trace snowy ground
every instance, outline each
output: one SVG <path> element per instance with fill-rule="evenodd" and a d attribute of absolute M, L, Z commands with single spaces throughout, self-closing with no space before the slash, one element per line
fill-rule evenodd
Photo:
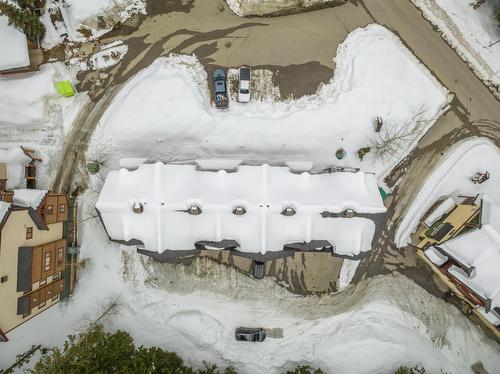
<path fill-rule="evenodd" d="M 43 41 L 43 47 L 48 49 L 53 47 L 62 42 L 66 39 L 70 41 L 82 41 L 96 38 L 111 30 L 118 22 L 124 22 L 133 15 L 139 13 L 146 14 L 145 0 L 47 0 L 46 11 L 41 19 L 46 28 L 46 35 Z"/>
<path fill-rule="evenodd" d="M 234 365 L 243 373 L 278 373 L 301 362 L 309 362 L 330 372 L 347 373 L 386 373 L 404 363 L 410 365 L 421 363 L 431 372 L 469 373 L 471 364 L 481 360 L 489 373 L 500 372 L 500 347 L 484 338 L 478 328 L 452 306 L 433 297 L 404 277 L 398 276 L 379 277 L 345 290 L 342 296 L 304 297 L 291 294 L 270 280 L 256 281 L 230 268 L 201 260 L 188 267 L 152 263 L 132 249 L 109 243 L 98 219 L 90 219 L 81 224 L 82 258 L 90 258 L 88 265 L 80 274 L 79 286 L 70 302 L 53 308 L 19 327 L 10 334 L 11 343 L 3 345 L 0 351 L 0 367 L 12 362 L 16 354 L 34 344 L 61 344 L 65 334 L 74 333 L 90 319 L 95 317 L 106 302 L 120 296 L 119 313 L 111 319 L 109 327 L 129 330 L 138 344 L 157 345 L 179 352 L 189 363 L 199 366 L 202 359 L 222 365 Z M 269 338 L 262 344 L 247 344 L 233 341 L 234 328 L 243 325 L 283 328 L 284 339 Z M 82 198 L 80 211 L 86 219 L 96 199 L 95 193 L 89 192 Z M 33 330 L 51 334 L 31 334 Z"/>
<path fill-rule="evenodd" d="M 412 0 L 422 11 L 425 17 L 442 32 L 444 37 L 464 59 L 470 63 L 472 67 L 483 80 L 497 86 L 497 95 L 500 82 L 500 28 L 494 14 L 495 5 L 500 8 L 500 3 L 496 1 L 485 1 L 478 9 L 473 8 L 473 1 L 467 0 Z"/>
<path fill-rule="evenodd" d="M 500 206 L 500 197 L 498 193 L 500 189 L 500 176 L 498 172 L 500 161 L 500 150 L 491 142 L 483 138 L 472 138 L 455 146 L 432 174 L 428 178 L 424 186 L 417 195 L 397 229 L 395 239 L 396 246 L 402 247 L 410 242 L 410 235 L 417 228 L 419 220 L 432 205 L 438 200 L 453 194 L 458 195 L 474 196 L 480 194 L 486 202 L 495 206 Z M 475 173 L 487 171 L 491 172 L 491 178 L 483 184 L 473 184 L 470 179 Z"/>
<path fill-rule="evenodd" d="M 285 160 L 311 161 L 320 166 L 332 165 L 358 167 L 383 175 L 408 153 L 447 106 L 447 92 L 403 45 L 395 35 L 378 24 L 354 30 L 337 50 L 335 76 L 314 95 L 284 102 L 260 101 L 247 104 L 231 102 L 228 111 L 218 111 L 210 105 L 207 74 L 194 56 L 172 56 L 159 59 L 131 79 L 116 97 L 102 118 L 94 134 L 89 157 L 108 159 L 108 168 L 117 169 L 119 157 L 146 157 L 152 160 L 183 161 L 204 158 L 230 157 L 247 161 L 279 163 Z M 372 151 L 360 162 L 357 152 L 361 147 L 369 146 L 377 137 L 373 127 L 377 115 L 384 119 L 381 136 L 401 135 L 401 141 L 395 143 L 396 154 L 385 158 L 376 157 Z M 335 159 L 335 151 L 341 148 L 347 152 L 344 160 Z M 130 137 L 136 132 L 140 130 L 140 137 Z"/>
<path fill-rule="evenodd" d="M 62 98 L 57 92 L 54 85 L 55 81 L 66 80 L 74 81 L 74 77 L 67 70 L 63 64 L 55 63 L 42 65 L 39 72 L 23 74 L 0 76 L 0 149 L 8 149 L 12 147 L 21 145 L 34 149 L 44 161 L 38 164 L 39 168 L 38 186 L 42 188 L 49 188 L 53 171 L 57 164 L 58 153 L 61 149 L 66 135 L 69 131 L 80 109 L 86 103 L 87 95 L 83 93 L 70 98 Z"/>

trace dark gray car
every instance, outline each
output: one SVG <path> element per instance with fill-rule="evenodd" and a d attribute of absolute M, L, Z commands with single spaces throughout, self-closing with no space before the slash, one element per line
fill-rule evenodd
<path fill-rule="evenodd" d="M 213 71 L 212 78 L 213 80 L 214 98 L 217 108 L 226 108 L 228 105 L 227 89 L 226 80 L 226 74 L 224 69 L 217 69 Z"/>
<path fill-rule="evenodd" d="M 238 327 L 235 331 L 235 337 L 237 341 L 257 342 L 261 342 L 265 340 L 266 336 L 266 331 L 262 328 L 256 328 Z"/>

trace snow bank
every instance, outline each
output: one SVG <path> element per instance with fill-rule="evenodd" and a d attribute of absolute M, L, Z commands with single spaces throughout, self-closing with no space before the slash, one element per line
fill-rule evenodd
<path fill-rule="evenodd" d="M 397 228 L 395 242 L 398 247 L 404 247 L 410 240 L 410 234 L 416 230 L 419 220 L 432 205 L 441 198 L 453 195 L 463 195 L 474 196 L 481 193 L 485 202 L 500 207 L 500 197 L 498 193 L 500 189 L 500 175 L 496 172 L 500 163 L 500 151 L 495 145 L 485 138 L 471 138 L 455 146 L 436 169 L 428 178 L 409 209 Z M 470 178 L 480 171 L 490 171 L 491 175 L 489 180 L 481 184 L 473 184 Z"/>
<path fill-rule="evenodd" d="M 376 224 L 365 218 L 322 218 L 321 212 L 339 213 L 348 208 L 360 213 L 381 213 L 386 211 L 378 190 L 376 178 L 373 174 L 340 172 L 319 174 L 293 173 L 286 167 L 241 165 L 235 172 L 217 171 L 201 171 L 194 165 L 155 164 L 141 164 L 135 172 L 123 169 L 109 173 L 96 205 L 108 233 L 112 239 L 128 241 L 132 239 L 141 240 L 147 250 L 156 251 L 193 249 L 198 241 L 210 241 L 235 240 L 239 243 L 238 251 L 253 252 L 280 251 L 287 244 L 325 240 L 334 246 L 335 253 L 348 256 L 354 256 L 371 249 L 371 244 Z M 202 209 L 199 215 L 187 214 L 188 209 L 194 205 Z M 286 216 L 281 212 L 290 207 L 295 210 L 293 216 Z M 237 207 L 244 207 L 244 215 L 234 215 L 233 210 Z M 131 209 L 139 204 L 143 206 L 143 212 L 137 213 Z"/>
<path fill-rule="evenodd" d="M 488 0 L 475 10 L 470 0 L 412 0 L 414 4 L 420 8 L 425 16 L 432 24 L 436 25 L 443 34 L 443 38 L 450 44 L 465 61 L 469 62 L 471 66 L 482 79 L 495 85 L 500 85 L 500 42 L 500 29 L 494 14 L 494 7 L 498 2 Z"/>
<path fill-rule="evenodd" d="M 33 344 L 62 344 L 67 333 L 75 333 L 83 321 L 94 318 L 105 304 L 119 296 L 120 309 L 108 326 L 112 329 L 124 329 L 131 332 L 137 344 L 154 345 L 176 351 L 191 364 L 201 367 L 201 359 L 223 366 L 232 365 L 241 373 L 282 373 L 296 364 L 307 362 L 330 373 L 389 373 L 402 364 L 413 365 L 420 362 L 429 372 L 472 373 L 470 366 L 480 360 L 490 373 L 500 372 L 500 348 L 453 306 L 433 297 L 415 284 L 402 276 L 386 276 L 373 278 L 336 295 L 302 297 L 291 294 L 268 278 L 258 281 L 240 274 L 237 270 L 205 261 L 195 261 L 191 267 L 153 263 L 133 251 L 124 250 L 119 256 L 120 246 L 109 242 L 99 221 L 91 219 L 81 223 L 81 257 L 89 259 L 87 269 L 81 271 L 77 290 L 71 302 L 54 307 L 22 325 L 9 334 L 10 342 L 0 349 L 0 367 L 13 362 L 17 353 L 24 352 Z M 266 328 L 282 328 L 284 337 L 280 339 L 269 338 L 257 345 L 234 341 L 234 329 L 239 326 L 262 326 Z M 87 212 L 94 203 L 87 192 L 80 202 L 80 213 Z"/>
<path fill-rule="evenodd" d="M 60 43 L 65 39 L 72 41 L 83 41 L 96 38 L 111 30 L 118 22 L 124 22 L 134 14 L 146 14 L 146 7 L 145 0 L 67 0 L 63 3 L 56 0 L 48 0 L 46 5 L 47 11 L 41 19 L 46 28 L 47 32 L 43 42 L 43 47 L 48 49 L 53 47 Z M 51 18 L 51 14 L 58 20 L 53 22 Z"/>
<path fill-rule="evenodd" d="M 395 35 L 377 24 L 354 30 L 338 49 L 335 75 L 331 82 L 320 89 L 317 94 L 285 102 L 253 102 L 246 104 L 231 102 L 228 111 L 218 111 L 210 106 L 206 72 L 194 56 L 171 56 L 157 60 L 130 80 L 115 98 L 102 118 L 93 136 L 93 143 L 106 144 L 113 149 L 114 156 L 109 163 L 110 169 L 116 169 L 120 157 L 146 157 L 152 160 L 172 161 L 205 158 L 228 158 L 278 163 L 284 160 L 297 161 L 307 160 L 319 165 L 331 165 L 359 167 L 382 175 L 407 154 L 436 119 L 447 104 L 447 92 L 403 45 Z M 391 122 L 397 131 L 414 130 L 416 135 L 403 144 L 397 158 L 376 159 L 371 152 L 361 162 L 357 154 L 359 149 L 368 145 L 375 134 L 372 121 L 380 115 L 388 127 Z M 343 160 L 335 159 L 335 150 L 343 148 L 347 155 Z M 141 137 L 130 136 L 140 129 Z"/>
<path fill-rule="evenodd" d="M 6 188 L 8 190 L 14 189 L 14 188 L 19 186 L 25 182 L 25 168 L 28 162 L 32 160 L 24 152 L 22 148 L 18 146 L 19 147 L 14 147 L 4 150 L 0 149 L 0 163 L 6 164 L 6 175 L 7 179 Z"/>
<path fill-rule="evenodd" d="M 2 49 L 0 56 L 0 71 L 5 70 L 29 66 L 30 65 L 30 61 L 28 52 L 27 41 L 25 34 L 14 27 L 8 24 L 8 17 L 0 14 L 0 45 Z"/>
<path fill-rule="evenodd" d="M 260 16 L 269 15 L 277 12 L 296 11 L 303 11 L 316 6 L 333 5 L 337 5 L 345 3 L 345 0 L 226 0 L 226 2 L 232 11 L 239 16 L 247 16 L 256 15 Z"/>

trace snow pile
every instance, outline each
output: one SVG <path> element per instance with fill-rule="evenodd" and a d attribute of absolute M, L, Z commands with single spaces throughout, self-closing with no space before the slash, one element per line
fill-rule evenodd
<path fill-rule="evenodd" d="M 45 198 L 48 192 L 47 190 L 29 189 L 14 189 L 13 204 L 24 207 L 30 207 L 34 209 L 38 209 L 38 208 Z"/>
<path fill-rule="evenodd" d="M 123 57 L 128 51 L 128 46 L 123 44 L 124 43 L 120 41 L 118 41 L 102 46 L 101 51 L 96 53 L 90 57 L 89 62 L 90 65 L 93 70 L 100 69 L 105 69 L 113 66 L 117 64 Z"/>
<path fill-rule="evenodd" d="M 93 136 L 95 148 L 101 143 L 112 148 L 109 168 L 116 169 L 120 157 L 145 157 L 152 160 L 194 160 L 200 158 L 228 158 L 268 162 L 295 161 L 310 161 L 318 165 L 331 165 L 359 167 L 382 175 L 406 155 L 438 117 L 447 104 L 447 92 L 403 45 L 395 35 L 379 25 L 372 25 L 353 31 L 338 49 L 336 70 L 331 82 L 320 89 L 317 94 L 285 102 L 254 102 L 246 104 L 231 102 L 228 111 L 218 111 L 210 106 L 206 72 L 194 56 L 171 56 L 157 60 L 130 80 L 115 98 L 102 118 Z M 371 152 L 360 161 L 357 152 L 362 147 L 366 147 L 375 135 L 373 123 L 377 116 L 384 118 L 384 125 L 393 128 L 395 132 L 409 132 L 414 135 L 401 144 L 396 158 L 378 159 Z M 347 156 L 342 160 L 336 160 L 335 151 L 341 148 L 345 150 Z M 133 136 L 139 130 L 141 137 Z"/>
<path fill-rule="evenodd" d="M 226 2 L 232 11 L 239 16 L 247 16 L 256 15 L 260 16 L 269 15 L 279 12 L 294 11 L 302 11 L 315 6 L 333 5 L 337 5 L 345 3 L 345 0 L 226 0 Z"/>
<path fill-rule="evenodd" d="M 316 240 L 328 241 L 336 253 L 352 257 L 370 249 L 375 227 L 373 222 L 365 218 L 322 218 L 322 212 L 339 213 L 350 207 L 359 213 L 380 213 L 386 211 L 378 190 L 376 178 L 373 174 L 344 172 L 316 174 L 290 172 L 288 168 L 265 165 L 259 166 L 239 166 L 236 172 L 216 171 L 198 171 L 196 165 L 178 165 L 158 163 L 140 165 L 136 171 L 121 170 L 109 172 L 96 206 L 99 211 L 111 239 L 129 241 L 133 239 L 140 240 L 147 250 L 156 251 L 194 249 L 197 242 L 204 241 L 219 242 L 225 240 L 235 240 L 239 245 L 238 249 L 247 252 L 281 251 L 286 244 L 309 242 Z M 201 211 L 197 216 L 186 212 L 192 207 L 198 207 Z M 244 208 L 244 215 L 233 214 L 237 207 Z M 283 212 L 288 208 L 293 208 L 293 215 L 287 217 Z M 132 207 L 142 206 L 140 213 L 135 212 Z"/>
<path fill-rule="evenodd" d="M 83 93 L 69 98 L 60 97 L 54 86 L 55 81 L 69 80 L 75 83 L 75 76 L 61 63 L 51 63 L 42 65 L 39 72 L 4 76 L 0 76 L 0 149 L 7 149 L 23 145 L 38 152 L 43 161 L 38 164 L 39 170 L 39 185 L 47 189 L 50 184 L 50 175 L 57 162 L 58 153 L 62 148 L 62 144 L 80 110 L 87 102 L 87 94 Z"/>
<path fill-rule="evenodd" d="M 200 260 L 190 266 L 153 264 L 133 251 L 125 250 L 119 255 L 120 246 L 109 242 L 98 218 L 81 223 L 81 256 L 88 259 L 89 266 L 81 272 L 77 290 L 71 302 L 52 308 L 9 333 L 10 342 L 0 349 L 0 367 L 14 362 L 16 353 L 24 352 L 33 344 L 62 344 L 67 333 L 73 333 L 86 320 L 94 318 L 107 303 L 119 296 L 120 309 L 111 322 L 110 328 L 130 331 L 137 344 L 156 345 L 179 352 L 189 363 L 200 367 L 202 359 L 222 366 L 233 365 L 242 373 L 282 373 L 297 364 L 307 362 L 330 373 L 389 373 L 402 364 L 413 365 L 420 362 L 430 372 L 471 373 L 471 365 L 480 360 L 490 373 L 500 372 L 500 348 L 454 307 L 432 296 L 412 282 L 401 276 L 376 277 L 335 295 L 302 297 L 291 294 L 270 279 L 258 281 L 243 275 L 234 269 Z M 283 329 L 283 339 L 269 338 L 257 345 L 234 341 L 234 329 L 239 326 L 253 326 Z M 80 202 L 81 213 L 94 204 L 87 193 Z"/>
<path fill-rule="evenodd" d="M 23 67 L 30 65 L 30 61 L 28 52 L 27 41 L 25 34 L 14 27 L 8 24 L 8 17 L 0 14 L 0 45 L 2 50 L 0 54 L 0 71 L 5 70 Z"/>
<path fill-rule="evenodd" d="M 410 234 L 416 230 L 419 221 L 435 202 L 445 197 L 456 195 L 462 195 L 471 196 L 482 195 L 485 204 L 491 204 L 496 207 L 500 207 L 500 196 L 498 192 L 500 188 L 500 176 L 497 169 L 500 164 L 500 151 L 495 145 L 485 138 L 471 138 L 454 147 L 427 180 L 399 225 L 395 237 L 395 242 L 398 247 L 402 247 L 410 242 Z M 471 179 L 476 173 L 489 171 L 491 175 L 490 179 L 481 184 L 474 184 Z"/>
<path fill-rule="evenodd" d="M 426 18 L 442 32 L 444 37 L 464 60 L 470 63 L 472 67 L 482 79 L 495 85 L 500 85 L 500 41 L 500 28 L 494 14 L 494 9 L 498 2 L 492 1 L 486 1 L 476 9 L 472 8 L 474 3 L 469 0 L 412 0 L 414 4 L 420 8 Z"/>
<path fill-rule="evenodd" d="M 25 168 L 27 164 L 31 161 L 31 158 L 26 155 L 21 147 L 17 146 L 4 150 L 0 149 L 0 163 L 6 164 L 6 176 L 7 178 L 6 189 L 10 190 L 23 184 L 25 180 Z"/>
<path fill-rule="evenodd" d="M 47 10 L 41 19 L 46 28 L 47 32 L 43 42 L 44 48 L 52 48 L 66 39 L 70 41 L 83 41 L 96 38 L 111 30 L 116 24 L 124 22 L 133 15 L 138 14 L 146 14 L 146 7 L 145 0 L 66 0 L 62 2 L 58 0 L 48 0 L 46 7 Z"/>

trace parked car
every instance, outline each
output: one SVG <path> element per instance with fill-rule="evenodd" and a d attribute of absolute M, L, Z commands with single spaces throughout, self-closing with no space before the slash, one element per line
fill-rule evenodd
<path fill-rule="evenodd" d="M 252 264 L 252 272 L 253 276 L 257 279 L 261 279 L 264 277 L 265 273 L 265 262 L 254 260 Z"/>
<path fill-rule="evenodd" d="M 256 328 L 238 327 L 235 331 L 235 337 L 237 341 L 257 342 L 261 342 L 265 340 L 266 336 L 266 331 L 262 328 Z"/>
<path fill-rule="evenodd" d="M 212 76 L 213 80 L 214 97 L 216 105 L 216 107 L 222 109 L 227 108 L 228 104 L 227 87 L 226 78 L 226 74 L 224 69 L 215 69 Z"/>
<path fill-rule="evenodd" d="M 241 102 L 249 102 L 250 100 L 250 91 L 251 71 L 249 67 L 242 66 L 244 67 L 240 67 L 239 72 L 239 82 L 238 101 Z"/>

